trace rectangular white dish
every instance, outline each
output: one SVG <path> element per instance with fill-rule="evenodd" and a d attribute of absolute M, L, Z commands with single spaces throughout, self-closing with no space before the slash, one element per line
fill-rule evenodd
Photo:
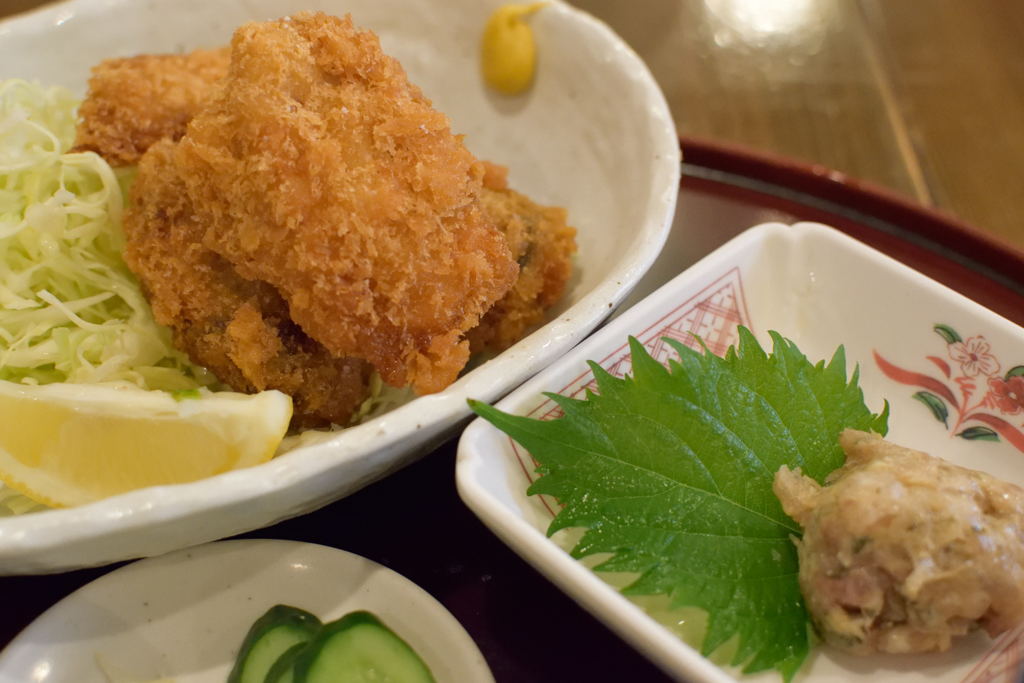
<path fill-rule="evenodd" d="M 554 405 L 542 392 L 580 395 L 593 380 L 585 361 L 593 360 L 617 377 L 629 371 L 627 336 L 634 335 L 660 360 L 667 360 L 672 349 L 659 339 L 668 336 L 694 346 L 693 334 L 699 335 L 713 352 L 722 353 L 735 341 L 738 324 L 751 328 L 762 344 L 770 348 L 769 329 L 793 340 L 812 361 L 830 357 L 838 345 L 845 346 L 849 370 L 858 363 L 867 406 L 878 412 L 886 399 L 891 405 L 890 440 L 937 455 L 960 465 L 985 471 L 1017 484 L 1024 484 L 1024 407 L 1007 398 L 1005 372 L 1024 363 L 1023 330 L 962 296 L 837 231 L 818 224 L 765 224 L 749 230 L 709 255 L 612 322 L 497 405 L 506 412 L 537 417 L 549 416 Z M 464 501 L 497 535 L 584 606 L 667 671 L 683 680 L 726 681 L 740 674 L 714 665 L 577 561 L 544 533 L 558 507 L 555 501 L 525 495 L 535 476 L 530 455 L 490 424 L 479 418 L 466 430 L 459 445 L 457 484 Z M 992 641 L 979 633 L 964 639 L 951 651 L 940 655 L 853 657 L 822 647 L 814 649 L 796 680 L 843 681 L 882 678 L 895 681 L 990 681 L 1018 665 L 1023 628 Z M 985 409 L 981 392 L 967 405 L 957 405 L 957 377 L 966 377 L 994 395 Z M 918 395 L 922 391 L 933 393 L 946 405 L 946 424 Z M 778 680 L 777 674 L 765 673 L 744 680 Z"/>

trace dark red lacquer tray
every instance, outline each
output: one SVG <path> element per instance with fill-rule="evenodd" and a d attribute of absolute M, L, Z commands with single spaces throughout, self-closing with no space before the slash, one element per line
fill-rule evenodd
<path fill-rule="evenodd" d="M 499 683 L 630 680 L 660 682 L 667 677 L 544 579 L 492 535 L 459 500 L 454 485 L 455 441 L 451 441 L 411 467 L 319 511 L 245 536 L 317 542 L 364 555 L 401 573 L 433 594 L 460 620 L 481 648 Z M 1024 324 L 1024 252 L 946 216 L 831 171 L 698 140 L 684 139 L 683 180 L 675 226 L 663 253 L 631 300 L 647 293 L 744 229 L 765 221 L 795 222 L 805 220 L 827 223 L 904 262 L 1017 323 Z M 68 593 L 111 569 L 107 567 L 46 576 L 0 578 L 6 617 L 0 621 L 0 644 L 5 644 L 37 616 Z"/>

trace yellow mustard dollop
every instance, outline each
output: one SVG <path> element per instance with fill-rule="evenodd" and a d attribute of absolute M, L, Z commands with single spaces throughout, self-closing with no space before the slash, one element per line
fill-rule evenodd
<path fill-rule="evenodd" d="M 485 27 L 481 45 L 482 68 L 485 81 L 489 86 L 505 94 L 514 95 L 525 91 L 531 84 L 536 66 L 536 47 L 531 27 L 524 19 L 542 8 L 547 2 L 536 2 L 528 4 L 513 4 L 501 6 L 493 12 Z"/>

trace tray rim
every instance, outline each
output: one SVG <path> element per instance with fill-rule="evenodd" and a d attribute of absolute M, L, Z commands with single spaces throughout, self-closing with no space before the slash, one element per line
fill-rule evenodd
<path fill-rule="evenodd" d="M 957 263 L 1024 297 L 1024 247 L 992 234 L 942 210 L 924 205 L 899 193 L 821 164 L 798 160 L 736 144 L 682 135 L 680 139 L 683 155 L 682 174 L 684 183 L 701 187 L 709 184 L 724 185 L 823 211 L 924 248 L 939 258 Z"/>

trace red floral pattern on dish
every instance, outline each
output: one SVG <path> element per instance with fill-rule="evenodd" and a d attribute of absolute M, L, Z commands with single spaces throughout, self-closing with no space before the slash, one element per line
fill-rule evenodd
<path fill-rule="evenodd" d="M 995 377 L 990 377 L 988 382 L 990 391 L 998 408 L 1003 414 L 1016 415 L 1024 411 L 1024 376 L 1013 376 L 1007 379 Z"/>
<path fill-rule="evenodd" d="M 980 334 L 965 341 L 958 341 L 948 344 L 948 353 L 950 358 L 960 363 L 961 370 L 966 376 L 975 377 L 980 374 L 991 376 L 999 371 L 1000 365 L 997 359 L 989 353 L 990 345 Z"/>
<path fill-rule="evenodd" d="M 962 683 L 1019 683 L 1019 676 L 1021 663 L 1024 658 L 1024 623 L 998 637 L 993 646 L 964 678 Z"/>
<path fill-rule="evenodd" d="M 880 371 L 894 381 L 919 388 L 912 396 L 927 407 L 936 419 L 944 424 L 951 435 L 971 440 L 1006 441 L 1024 453 L 1024 421 L 1020 417 L 1024 412 L 1024 365 L 1015 365 L 1001 375 L 1002 364 L 991 351 L 991 345 L 982 334 L 965 339 L 948 324 L 936 324 L 933 329 L 946 342 L 946 355 L 954 364 L 936 356 L 926 356 L 938 369 L 942 378 L 901 368 L 888 361 L 876 350 L 873 355 Z"/>
<path fill-rule="evenodd" d="M 982 334 L 965 339 L 948 324 L 936 324 L 933 329 L 946 343 L 946 356 L 952 363 L 939 356 L 926 357 L 939 371 L 941 378 L 895 366 L 874 350 L 874 358 L 880 370 L 893 381 L 921 389 L 912 396 L 928 408 L 936 419 L 944 424 L 951 435 L 971 440 L 998 441 L 1004 440 L 1024 452 L 1024 419 L 1024 365 L 1016 365 L 1000 375 L 1002 364 L 992 351 L 990 344 Z M 1024 650 L 1024 623 L 1012 631 L 999 637 L 993 646 L 964 679 L 962 683 L 1017 683 Z"/>

